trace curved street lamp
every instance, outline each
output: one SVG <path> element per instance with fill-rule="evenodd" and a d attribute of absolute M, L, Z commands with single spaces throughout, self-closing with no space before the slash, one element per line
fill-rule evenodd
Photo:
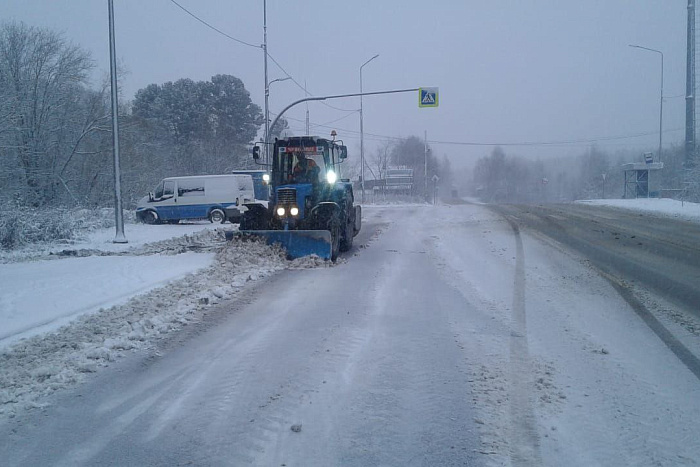
<path fill-rule="evenodd" d="M 265 150 L 265 162 L 269 164 L 270 163 L 270 159 L 268 147 L 269 133 L 271 128 L 269 124 L 269 103 L 268 105 L 270 87 L 273 83 L 278 82 L 285 81 L 291 79 L 288 75 L 287 77 L 274 79 L 266 84 L 265 91 L 266 112 L 265 113 L 265 132 L 264 136 Z"/>

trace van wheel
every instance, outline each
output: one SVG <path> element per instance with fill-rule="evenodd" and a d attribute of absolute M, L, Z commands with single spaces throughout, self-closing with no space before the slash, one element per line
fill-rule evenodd
<path fill-rule="evenodd" d="M 152 225 L 157 224 L 159 223 L 159 219 L 157 214 L 155 211 L 149 210 L 150 211 L 146 211 L 143 215 L 143 222 L 146 224 Z"/>
<path fill-rule="evenodd" d="M 209 215 L 209 220 L 213 223 L 225 223 L 226 219 L 226 217 L 224 211 L 220 209 L 216 208 L 217 209 L 212 209 Z"/>

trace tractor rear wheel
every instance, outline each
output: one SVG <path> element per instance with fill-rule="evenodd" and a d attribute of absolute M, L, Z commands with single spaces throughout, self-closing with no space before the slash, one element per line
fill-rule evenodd
<path fill-rule="evenodd" d="M 346 208 L 346 215 L 343 223 L 342 234 L 339 247 L 340 251 L 344 252 L 348 251 L 352 248 L 354 236 L 354 211 L 351 205 Z"/>

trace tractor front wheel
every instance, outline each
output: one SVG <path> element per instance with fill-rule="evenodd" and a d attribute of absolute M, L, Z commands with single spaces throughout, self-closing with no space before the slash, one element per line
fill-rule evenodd
<path fill-rule="evenodd" d="M 335 262 L 340 252 L 341 232 L 341 228 L 339 220 L 336 215 L 328 222 L 328 229 L 331 234 L 331 260 Z"/>

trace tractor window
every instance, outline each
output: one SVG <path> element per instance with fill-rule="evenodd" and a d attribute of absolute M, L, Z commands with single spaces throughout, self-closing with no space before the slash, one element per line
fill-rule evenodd
<path fill-rule="evenodd" d="M 323 153 L 305 153 L 306 161 L 300 163 L 300 159 L 297 151 L 283 152 L 286 148 L 280 148 L 280 152 L 278 161 L 281 177 L 280 184 L 291 183 L 309 183 L 319 181 L 325 180 L 326 168 Z M 310 180 L 310 178 L 315 175 L 315 180 Z"/>

